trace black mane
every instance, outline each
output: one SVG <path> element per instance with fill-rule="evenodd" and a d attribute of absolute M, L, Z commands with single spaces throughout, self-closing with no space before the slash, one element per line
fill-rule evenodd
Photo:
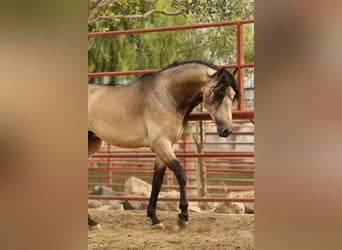
<path fill-rule="evenodd" d="M 150 76 L 152 75 L 159 74 L 159 73 L 169 69 L 172 68 L 187 64 L 201 64 L 209 67 L 216 70 L 220 69 L 215 65 L 201 60 L 188 60 L 186 61 L 175 61 L 167 66 L 158 71 L 155 72 L 142 75 L 140 78 L 142 78 L 146 76 Z"/>
<path fill-rule="evenodd" d="M 232 87 L 235 93 L 235 95 L 233 99 L 236 100 L 240 97 L 240 92 L 235 78 L 233 74 L 227 70 L 222 68 L 222 69 L 218 70 L 216 74 L 212 77 L 218 77 L 219 79 L 216 85 L 212 87 L 211 91 L 208 94 L 212 96 L 211 100 L 212 104 L 215 104 L 218 108 L 221 104 L 225 96 L 228 95 L 228 86 Z"/>
<path fill-rule="evenodd" d="M 218 83 L 212 89 L 210 93 L 210 96 L 212 93 L 212 103 L 213 103 L 218 106 L 221 104 L 224 98 L 227 94 L 227 90 L 229 86 L 231 86 L 235 92 L 235 94 L 234 99 L 238 99 L 240 96 L 240 92 L 236 81 L 235 78 L 232 73 L 227 70 L 223 68 L 219 68 L 219 67 L 211 63 L 200 60 L 188 60 L 186 61 L 175 61 L 171 64 L 156 72 L 148 74 L 145 74 L 140 77 L 141 78 L 148 76 L 154 75 L 169 69 L 172 68 L 187 64 L 201 64 L 211 68 L 217 70 L 217 73 L 212 77 L 218 77 L 219 79 Z"/>
<path fill-rule="evenodd" d="M 211 63 L 210 63 L 200 60 L 188 60 L 186 61 L 175 61 L 171 64 L 169 65 L 157 72 L 155 73 L 158 73 L 171 68 L 187 64 L 201 64 L 207 66 L 216 70 L 220 69 L 215 65 Z"/>

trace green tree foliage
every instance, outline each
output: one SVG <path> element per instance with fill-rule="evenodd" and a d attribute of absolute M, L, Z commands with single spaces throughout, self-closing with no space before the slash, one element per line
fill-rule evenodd
<path fill-rule="evenodd" d="M 142 69 L 161 68 L 177 60 L 199 59 L 208 61 L 218 64 L 236 63 L 236 30 L 234 26 L 224 26 L 224 27 L 154 33 L 112 36 L 104 37 L 94 37 L 88 39 L 88 72 L 116 71 Z M 143 0 L 122 1 L 108 0 L 88 0 L 89 6 L 88 32 L 149 28 L 200 23 L 204 23 L 233 20 L 253 19 L 253 1 L 247 0 L 221 0 L 217 1 L 209 0 L 157 0 L 153 1 Z M 245 25 L 244 31 L 245 35 L 245 62 L 253 62 L 254 55 L 253 50 L 253 25 Z M 133 80 L 134 76 L 98 78 L 97 83 L 118 84 L 125 84 Z"/>

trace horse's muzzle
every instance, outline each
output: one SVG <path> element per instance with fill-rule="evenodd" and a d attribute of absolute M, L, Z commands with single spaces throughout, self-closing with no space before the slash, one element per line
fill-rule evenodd
<path fill-rule="evenodd" d="M 229 129 L 224 129 L 219 131 L 218 132 L 219 136 L 222 137 L 227 137 L 233 132 L 228 130 Z"/>

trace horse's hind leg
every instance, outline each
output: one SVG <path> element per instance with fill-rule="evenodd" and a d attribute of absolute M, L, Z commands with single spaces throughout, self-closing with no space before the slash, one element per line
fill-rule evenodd
<path fill-rule="evenodd" d="M 103 145 L 104 142 L 98 137 L 95 134 L 90 131 L 88 131 L 88 157 L 92 156 L 92 155 L 100 150 Z"/>
<path fill-rule="evenodd" d="M 98 151 L 99 151 L 103 144 L 103 141 L 90 131 L 88 131 L 88 157 L 89 157 Z M 89 229 L 101 229 L 101 228 L 100 224 L 91 218 L 89 214 L 88 215 L 88 225 Z"/>
<path fill-rule="evenodd" d="M 166 167 L 163 164 L 158 158 L 156 158 L 152 183 L 152 189 L 148 206 L 147 211 L 147 216 L 151 218 L 152 222 L 152 227 L 158 229 L 162 229 L 166 228 L 164 226 L 157 217 L 156 214 L 156 209 L 158 196 L 161 188 L 165 172 Z"/>
<path fill-rule="evenodd" d="M 100 224 L 91 218 L 89 214 L 88 215 L 88 225 L 89 229 L 101 229 L 101 228 Z"/>

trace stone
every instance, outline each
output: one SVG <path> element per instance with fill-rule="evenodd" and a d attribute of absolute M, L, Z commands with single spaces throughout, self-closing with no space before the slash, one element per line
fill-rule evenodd
<path fill-rule="evenodd" d="M 124 208 L 123 204 L 115 203 L 116 204 L 111 204 L 110 206 L 110 210 L 123 211 L 124 209 Z"/>
<path fill-rule="evenodd" d="M 189 203 L 188 211 L 192 212 L 201 213 L 202 212 L 199 206 L 195 204 Z"/>
<path fill-rule="evenodd" d="M 114 192 L 111 188 L 104 186 L 95 186 L 91 192 L 90 194 L 92 195 L 105 196 L 114 196 Z M 110 200 L 97 200 L 99 201 L 103 204 L 101 205 L 109 205 Z"/>
<path fill-rule="evenodd" d="M 108 210 L 109 210 L 111 206 L 109 205 L 106 205 L 102 206 L 96 209 L 101 211 Z"/>
<path fill-rule="evenodd" d="M 167 192 L 161 192 L 159 193 L 159 197 L 172 198 L 178 198 L 180 197 L 180 193 L 178 191 L 174 190 Z"/>
<path fill-rule="evenodd" d="M 126 210 L 143 210 L 147 209 L 148 203 L 147 201 L 141 201 L 126 200 L 123 204 L 123 208 Z"/>
<path fill-rule="evenodd" d="M 213 212 L 219 213 L 236 214 L 241 214 L 245 213 L 245 208 L 243 203 L 237 202 L 226 202 L 219 204 L 215 209 L 214 207 Z"/>
<path fill-rule="evenodd" d="M 229 192 L 228 194 L 228 198 L 250 198 L 250 199 L 254 198 L 254 190 L 250 191 L 246 191 L 234 192 Z M 245 213 L 250 214 L 254 214 L 254 203 L 245 202 L 243 203 L 245 208 Z"/>
<path fill-rule="evenodd" d="M 108 205 L 115 206 L 124 204 L 123 203 L 123 201 L 117 200 L 110 200 L 109 202 L 108 200 Z"/>
<path fill-rule="evenodd" d="M 97 208 L 102 206 L 103 205 L 101 201 L 97 200 L 88 200 L 88 208 Z"/>
<path fill-rule="evenodd" d="M 98 195 L 109 196 L 113 196 L 114 194 L 113 190 L 111 188 L 104 186 L 95 186 L 91 193 L 91 195 Z"/>
<path fill-rule="evenodd" d="M 177 201 L 158 201 L 157 204 L 157 210 L 164 211 L 178 211 L 179 209 L 179 202 Z"/>
<path fill-rule="evenodd" d="M 118 204 L 119 203 L 115 204 L 109 205 L 104 205 L 100 207 L 99 207 L 96 209 L 102 211 L 105 210 L 110 210 L 123 211 L 124 209 L 124 208 L 123 204 Z"/>
<path fill-rule="evenodd" d="M 125 182 L 124 186 L 125 194 L 129 196 L 142 196 L 149 197 L 151 192 L 152 188 L 150 184 L 136 177 L 129 177 Z M 138 210 L 147 209 L 148 202 L 146 201 L 136 201 L 130 200 L 132 201 L 127 200 L 129 201 L 124 201 L 123 206 L 125 210 Z"/>
<path fill-rule="evenodd" d="M 157 204 L 157 210 L 164 211 L 178 211 L 179 209 L 179 201 L 161 201 L 159 200 Z M 171 190 L 173 191 L 165 192 L 164 191 L 159 193 L 159 197 L 168 198 L 179 198 L 179 192 L 175 190 Z"/>
<path fill-rule="evenodd" d="M 150 184 L 138 178 L 134 177 L 130 177 L 125 181 L 124 188 L 126 194 L 128 195 L 145 196 L 149 197 L 151 192 L 152 187 L 151 186 Z"/>

